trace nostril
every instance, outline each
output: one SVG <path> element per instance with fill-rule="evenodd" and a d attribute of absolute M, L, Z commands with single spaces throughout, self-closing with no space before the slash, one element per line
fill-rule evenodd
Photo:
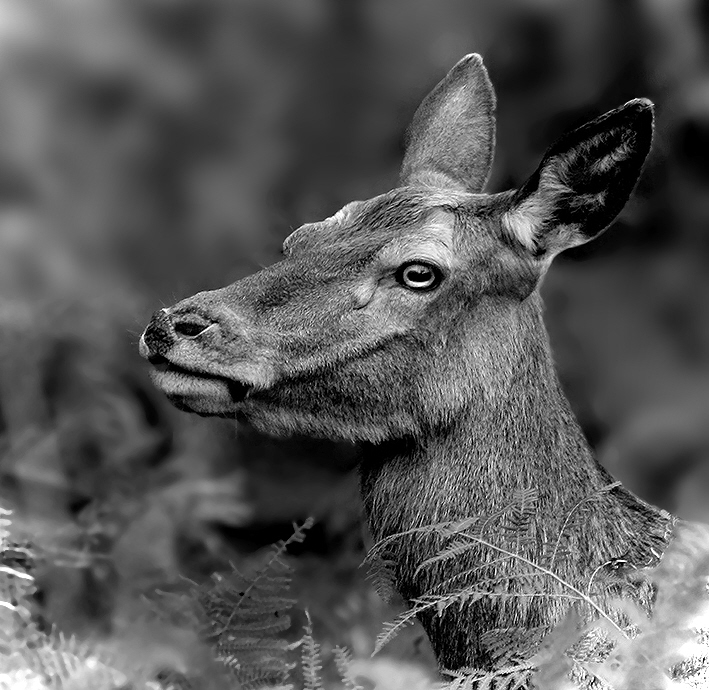
<path fill-rule="evenodd" d="M 147 358 L 150 363 L 156 366 L 161 365 L 165 365 L 169 364 L 169 360 L 162 355 L 158 354 L 149 354 Z"/>
<path fill-rule="evenodd" d="M 176 320 L 173 325 L 175 332 L 179 335 L 185 337 L 192 338 L 199 335 L 212 325 L 211 323 L 207 323 L 190 320 Z"/>

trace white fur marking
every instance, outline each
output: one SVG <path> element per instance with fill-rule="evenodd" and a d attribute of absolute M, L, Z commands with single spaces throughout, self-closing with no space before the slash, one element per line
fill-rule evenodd
<path fill-rule="evenodd" d="M 359 202 L 355 201 L 347 204 L 330 217 L 326 218 L 323 222 L 327 222 L 331 221 L 337 223 L 341 223 L 347 220 L 352 213 L 354 208 Z"/>
<path fill-rule="evenodd" d="M 622 143 L 617 148 L 596 161 L 592 167 L 594 174 L 603 174 L 608 172 L 620 163 L 627 160 L 631 152 L 629 145 Z"/>
<path fill-rule="evenodd" d="M 521 209 L 506 212 L 503 216 L 502 221 L 509 234 L 516 239 L 529 250 L 534 250 L 535 246 L 536 230 L 538 226 L 533 218 L 523 213 Z"/>
<path fill-rule="evenodd" d="M 538 233 L 542 225 L 545 213 L 542 199 L 534 195 L 523 202 L 517 207 L 503 214 L 502 221 L 504 227 L 510 235 L 531 251 L 535 250 Z"/>
<path fill-rule="evenodd" d="M 543 169 L 540 177 L 539 188 L 518 206 L 503 214 L 502 219 L 503 227 L 526 248 L 533 251 L 536 247 L 536 240 L 544 220 L 548 215 L 548 209 L 561 202 L 564 198 L 573 194 L 573 190 L 566 185 L 553 170 Z"/>

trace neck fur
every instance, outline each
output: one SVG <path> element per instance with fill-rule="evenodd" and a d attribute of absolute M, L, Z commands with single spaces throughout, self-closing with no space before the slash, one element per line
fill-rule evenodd
<path fill-rule="evenodd" d="M 530 305 L 532 325 L 521 344 L 522 358 L 512 370 L 503 395 L 477 395 L 455 420 L 423 438 L 365 447 L 361 469 L 361 487 L 370 528 L 375 541 L 415 528 L 478 516 L 491 516 L 508 506 L 525 488 L 536 492 L 532 518 L 517 539 L 510 540 L 509 525 L 503 534 L 499 527 L 506 519 L 492 520 L 484 539 L 552 569 L 568 583 L 585 586 L 595 569 L 622 559 L 642 567 L 656 561 L 666 542 L 670 518 L 648 506 L 617 485 L 595 459 L 557 381 L 538 303 Z M 481 638 L 486 628 L 539 626 L 555 622 L 569 605 L 568 598 L 509 598 L 504 606 L 482 600 L 468 611 L 423 621 L 436 648 L 441 620 L 452 619 L 437 658 L 450 668 L 486 663 Z M 489 564 L 487 574 L 505 580 L 530 568 L 516 559 L 500 560 L 501 552 L 480 545 L 457 560 L 444 562 L 416 573 L 418 565 L 444 548 L 441 538 L 417 535 L 396 540 L 388 551 L 397 564 L 396 577 L 402 595 L 411 601 L 429 592 L 452 575 L 482 564 Z M 526 581 L 521 589 L 564 593 L 557 583 L 540 578 Z M 557 545 L 558 557 L 549 562 L 548 551 Z M 472 578 L 464 578 L 457 586 L 469 585 Z M 510 592 L 518 586 L 509 580 Z"/>

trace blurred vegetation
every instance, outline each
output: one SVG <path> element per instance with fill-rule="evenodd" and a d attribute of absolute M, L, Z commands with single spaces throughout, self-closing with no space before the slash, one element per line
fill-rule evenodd
<path fill-rule="evenodd" d="M 236 0 L 0 0 L 0 504 L 14 510 L 15 539 L 29 535 L 42 546 L 35 574 L 44 618 L 67 633 L 121 637 L 144 591 L 182 575 L 198 581 L 291 532 L 291 522 L 314 514 L 319 521 L 302 547 L 296 594 L 312 610 L 314 631 L 362 656 L 371 651 L 380 621 L 390 615 L 357 569 L 363 551 L 351 448 L 303 439 L 276 441 L 223 421 L 196 418 L 173 409 L 150 384 L 136 342 L 152 310 L 195 292 L 224 285 L 278 258 L 282 239 L 302 223 L 329 215 L 349 200 L 373 196 L 396 184 L 405 128 L 421 98 L 464 53 L 482 52 L 498 93 L 498 144 L 491 191 L 518 185 L 533 171 L 547 146 L 564 131 L 635 96 L 650 96 L 658 105 L 656 145 L 636 195 L 615 226 L 598 241 L 558 259 L 545 284 L 548 323 L 562 380 L 589 438 L 608 468 L 641 496 L 690 518 L 709 518 L 709 13 L 704 0 Z M 401 653 L 429 660 L 426 644 L 416 632 Z"/>

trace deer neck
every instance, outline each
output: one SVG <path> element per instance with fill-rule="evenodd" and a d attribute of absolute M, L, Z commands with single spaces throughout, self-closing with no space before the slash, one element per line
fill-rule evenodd
<path fill-rule="evenodd" d="M 571 556 L 565 567 L 571 577 L 585 577 L 585 571 L 613 558 L 627 557 L 631 552 L 637 565 L 646 565 L 664 533 L 663 516 L 620 487 L 607 489 L 614 481 L 594 458 L 558 382 L 541 316 L 541 303 L 535 294 L 516 334 L 518 360 L 509 360 L 509 346 L 504 353 L 508 366 L 490 368 L 506 379 L 494 388 L 496 395 L 486 395 L 473 385 L 465 407 L 449 424 L 441 425 L 419 438 L 397 440 L 364 449 L 361 470 L 361 488 L 371 530 L 375 540 L 418 527 L 496 513 L 524 489 L 536 490 L 534 522 L 530 527 L 534 544 L 555 542 L 573 523 L 575 511 L 583 513 L 583 528 L 569 529 L 568 543 Z M 404 540 L 406 553 L 397 555 L 413 569 L 428 555 L 420 543 Z"/>
<path fill-rule="evenodd" d="M 506 360 L 508 366 L 490 366 L 485 386 L 472 385 L 469 398 L 457 417 L 417 438 L 395 440 L 362 448 L 361 489 L 370 529 L 375 542 L 413 529 L 479 516 L 490 517 L 481 540 L 456 558 L 439 561 L 420 569 L 422 563 L 443 550 L 446 542 L 439 532 L 427 530 L 388 540 L 384 557 L 395 565 L 393 574 L 400 594 L 410 602 L 427 595 L 446 595 L 482 587 L 483 597 L 469 598 L 437 616 L 434 609 L 418 613 L 442 668 L 491 667 L 496 663 L 484 633 L 501 628 L 546 628 L 558 622 L 569 605 L 569 591 L 563 581 L 584 592 L 607 571 L 614 577 L 626 577 L 620 562 L 639 567 L 655 563 L 665 548 L 672 524 L 671 517 L 644 504 L 621 487 L 598 465 L 558 383 L 541 317 L 539 299 L 533 299 L 513 340 L 519 344 L 517 359 L 508 357 L 513 346 L 500 353 L 482 351 L 489 362 Z M 523 488 L 537 491 L 531 517 L 516 535 L 513 523 L 498 515 Z M 649 588 L 640 587 L 632 594 L 641 605 L 649 607 Z M 529 578 L 528 571 L 541 572 L 529 564 L 538 564 L 555 575 Z M 485 595 L 485 582 L 493 582 L 495 594 L 506 593 L 505 600 Z M 593 596 L 604 606 L 611 601 L 594 592 Z M 506 378 L 490 386 L 495 374 Z M 474 331 L 485 335 L 484 323 Z M 479 343 L 470 346 L 479 355 Z M 540 595 L 529 597 L 530 588 Z M 486 336 L 486 343 L 499 342 Z"/>

